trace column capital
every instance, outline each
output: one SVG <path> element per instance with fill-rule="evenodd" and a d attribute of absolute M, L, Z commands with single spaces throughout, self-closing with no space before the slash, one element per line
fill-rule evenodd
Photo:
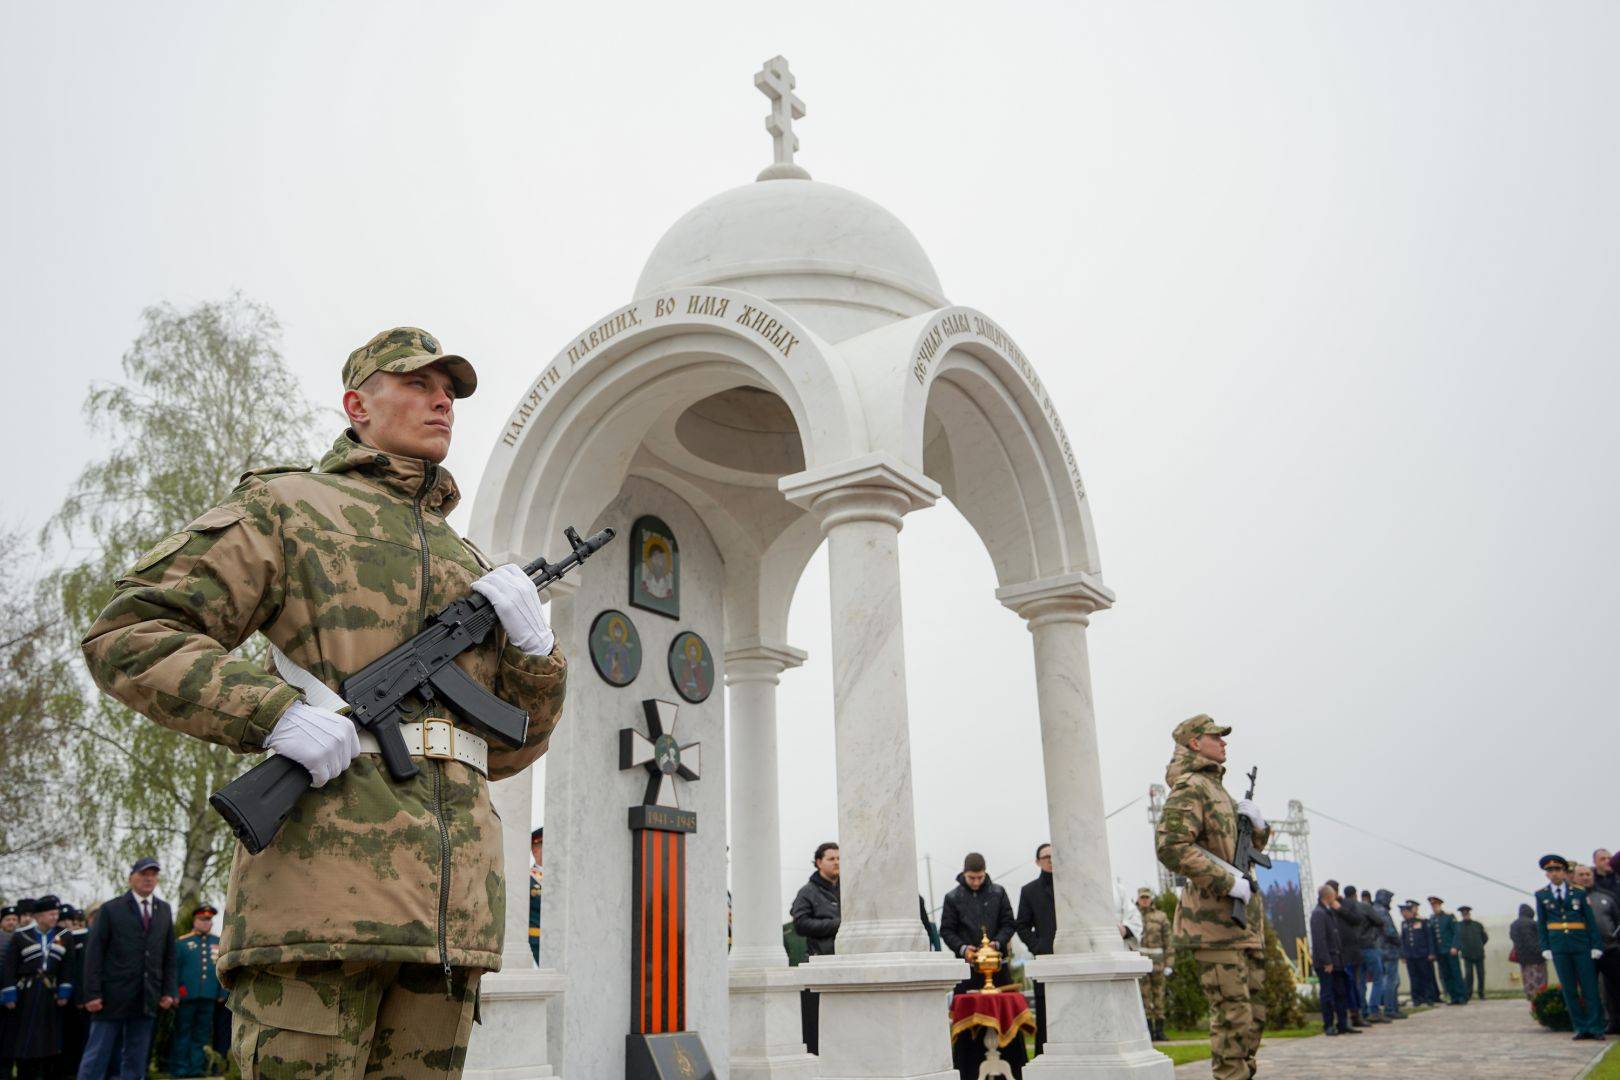
<path fill-rule="evenodd" d="M 789 501 L 821 517 L 824 533 L 839 523 L 855 520 L 882 520 L 899 529 L 904 514 L 933 505 L 943 492 L 935 481 L 888 453 L 876 452 L 819 467 L 779 478 L 778 488 Z"/>
<path fill-rule="evenodd" d="M 744 682 L 766 681 L 775 684 L 782 671 L 802 665 L 809 656 L 806 651 L 778 642 L 767 642 L 758 638 L 749 638 L 728 643 L 724 653 L 725 681 L 728 686 Z"/>
<path fill-rule="evenodd" d="M 1083 571 L 1077 571 L 1002 587 L 996 591 L 996 597 L 1005 606 L 1027 620 L 1033 628 L 1037 621 L 1073 621 L 1088 622 L 1091 613 L 1112 607 L 1116 594 L 1104 584 L 1099 576 Z"/>

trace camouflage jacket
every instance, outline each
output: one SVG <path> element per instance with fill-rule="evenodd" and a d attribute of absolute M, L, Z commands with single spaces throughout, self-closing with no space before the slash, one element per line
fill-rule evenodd
<path fill-rule="evenodd" d="M 1143 925 L 1138 951 L 1152 960 L 1154 973 L 1161 973 L 1165 961 L 1170 960 L 1171 932 L 1170 919 L 1161 911 L 1151 906 L 1142 916 Z"/>
<path fill-rule="evenodd" d="M 1174 946 L 1196 949 L 1250 949 L 1263 947 L 1263 905 L 1257 893 L 1249 902 L 1247 931 L 1231 923 L 1229 891 L 1235 883 L 1232 874 L 1218 866 L 1197 848 L 1201 847 L 1229 864 L 1234 857 L 1237 839 L 1236 803 L 1222 785 L 1225 767 L 1185 747 L 1178 747 L 1165 774 L 1170 790 L 1160 817 L 1155 840 L 1159 862 L 1189 881 L 1181 893 L 1173 928 Z M 1270 830 L 1256 830 L 1253 837 L 1256 846 L 1263 849 Z"/>
<path fill-rule="evenodd" d="M 167 727 L 244 752 L 260 751 L 273 724 L 300 693 L 267 668 L 232 652 L 256 631 L 333 689 L 352 673 L 419 631 L 426 616 L 466 593 L 488 563 L 443 520 L 460 497 L 453 478 L 439 466 L 377 452 L 344 433 L 315 470 L 271 469 L 249 473 L 229 498 L 153 548 L 128 571 L 82 644 L 89 670 L 106 693 Z M 418 777 L 395 783 L 374 754 L 362 754 L 341 776 L 305 795 L 272 845 L 256 857 L 238 845 L 230 878 L 218 968 L 227 986 L 236 967 L 308 960 L 382 960 L 499 969 L 505 900 L 501 827 L 482 776 L 461 762 L 421 760 Z M 497 780 L 521 770 L 543 754 L 562 707 L 566 665 L 560 653 L 533 658 L 508 645 L 500 628 L 457 661 L 475 680 L 530 714 L 526 743 L 516 752 L 490 745 L 490 777 Z M 436 702 L 415 717 L 452 717 Z"/>

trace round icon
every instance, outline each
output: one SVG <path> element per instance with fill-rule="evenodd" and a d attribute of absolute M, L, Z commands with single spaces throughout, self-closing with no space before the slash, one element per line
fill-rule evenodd
<path fill-rule="evenodd" d="M 600 613 L 592 623 L 588 640 L 589 651 L 593 665 L 600 676 L 611 685 L 621 687 L 629 684 L 638 676 L 642 660 L 642 647 L 639 635 L 633 623 L 627 615 L 615 609 L 609 609 Z"/>
<path fill-rule="evenodd" d="M 711 694 L 714 684 L 714 666 L 712 654 L 703 639 L 694 632 L 684 631 L 676 636 L 671 644 L 668 656 L 668 667 L 671 680 L 678 694 L 689 703 L 701 703 Z"/>

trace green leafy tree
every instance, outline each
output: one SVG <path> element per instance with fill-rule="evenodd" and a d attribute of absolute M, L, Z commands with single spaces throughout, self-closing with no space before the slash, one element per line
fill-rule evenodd
<path fill-rule="evenodd" d="M 269 308 L 238 295 L 185 310 L 162 304 L 143 312 L 143 329 L 123 358 L 123 382 L 92 387 L 84 405 L 85 416 L 109 448 L 106 455 L 86 466 L 44 531 L 44 540 L 65 542 L 82 557 L 54 573 L 51 582 L 68 633 L 74 642 L 88 629 L 107 601 L 116 580 L 144 551 L 223 499 L 249 468 L 311 459 L 317 416 L 278 353 L 279 325 Z M 108 839 L 95 854 L 109 878 L 120 881 L 132 855 L 160 852 L 179 913 L 189 909 L 226 874 L 234 844 L 228 828 L 207 804 L 209 793 L 241 772 L 249 763 L 225 748 L 160 727 L 100 694 L 86 678 L 79 680 L 80 706 L 67 721 L 79 793 L 71 802 L 83 814 L 78 833 Z M 242 648 L 263 655 L 266 644 L 257 636 Z"/>
<path fill-rule="evenodd" d="M 0 786 L 0 895 L 12 898 L 73 879 L 79 874 L 78 829 L 63 827 L 65 803 L 60 795 L 70 771 L 67 750 L 59 725 L 79 708 L 75 670 L 60 631 L 60 619 L 51 600 L 27 571 L 39 563 L 39 553 L 15 530 L 0 533 L 0 775 L 6 779 Z"/>

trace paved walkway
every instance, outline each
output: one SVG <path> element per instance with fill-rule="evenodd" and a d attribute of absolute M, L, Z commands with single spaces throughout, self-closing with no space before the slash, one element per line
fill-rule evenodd
<path fill-rule="evenodd" d="M 1259 1077 L 1292 1080 L 1362 1080 L 1367 1077 L 1453 1077 L 1471 1080 L 1573 1080 L 1612 1043 L 1574 1042 L 1570 1033 L 1551 1033 L 1535 1022 L 1523 1000 L 1491 1000 L 1458 1007 L 1439 1007 L 1387 1025 L 1375 1025 L 1358 1036 L 1265 1040 L 1259 1056 Z M 1175 1071 L 1179 1078 L 1208 1078 L 1211 1074 L 1208 1061 L 1183 1065 Z"/>

